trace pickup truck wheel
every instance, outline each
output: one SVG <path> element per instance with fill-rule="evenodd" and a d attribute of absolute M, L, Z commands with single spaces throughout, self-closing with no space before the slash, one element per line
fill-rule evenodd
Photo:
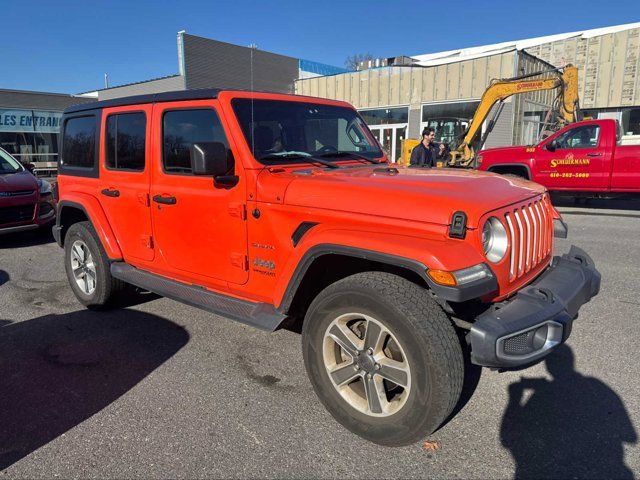
<path fill-rule="evenodd" d="M 305 366 L 314 389 L 327 410 L 344 426 L 358 435 L 376 443 L 391 446 L 407 445 L 427 436 L 439 427 L 456 405 L 462 389 L 464 366 L 460 344 L 454 328 L 444 312 L 423 288 L 398 276 L 381 272 L 365 272 L 348 277 L 329 286 L 316 297 L 308 309 L 303 326 L 302 338 Z"/>
<path fill-rule="evenodd" d="M 72 225 L 68 230 L 65 237 L 65 268 L 70 285 L 76 297 L 81 303 L 89 308 L 103 308 L 107 306 L 115 293 L 122 288 L 122 282 L 112 277 L 110 273 L 110 263 L 98 236 L 89 222 L 80 222 Z"/>

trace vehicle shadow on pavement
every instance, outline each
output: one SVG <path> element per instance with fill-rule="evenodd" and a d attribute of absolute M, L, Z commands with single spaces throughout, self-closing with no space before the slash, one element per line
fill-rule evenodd
<path fill-rule="evenodd" d="M 585 376 L 574 370 L 574 354 L 567 345 L 563 344 L 545 360 L 546 368 L 554 379 L 550 381 L 545 378 L 523 378 L 509 386 L 509 403 L 502 418 L 501 433 L 502 445 L 510 450 L 516 464 L 515 478 L 633 478 L 633 472 L 624 464 L 624 444 L 637 444 L 637 434 L 621 398 L 610 388 L 599 379 Z"/>
<path fill-rule="evenodd" d="M 26 321 L 6 324 L 0 328 L 0 471 L 84 421 L 122 396 L 183 347 L 189 341 L 189 335 L 181 326 L 157 316 L 132 310 L 97 312 L 83 310 L 61 315 L 48 315 Z"/>
<path fill-rule="evenodd" d="M 5 271 L 0 269 L 0 286 L 1 286 L 6 283 L 10 280 L 10 275 Z"/>
<path fill-rule="evenodd" d="M 51 228 L 47 227 L 36 230 L 0 235 L 0 250 L 6 248 L 22 248 L 53 243 L 55 240 L 51 231 Z"/>

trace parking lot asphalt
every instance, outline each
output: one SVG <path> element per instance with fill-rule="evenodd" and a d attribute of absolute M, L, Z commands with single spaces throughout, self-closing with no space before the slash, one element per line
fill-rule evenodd
<path fill-rule="evenodd" d="M 569 226 L 569 239 L 556 241 L 556 254 L 567 252 L 572 243 L 590 253 L 602 275 L 602 292 L 581 310 L 570 340 L 544 362 L 526 370 L 511 372 L 482 371 L 479 379 L 469 378 L 465 397 L 471 396 L 454 417 L 430 437 L 432 449 L 420 443 L 401 448 L 387 448 L 366 442 L 340 426 L 322 407 L 305 375 L 298 334 L 285 330 L 268 334 L 170 300 L 147 296 L 145 302 L 108 312 L 91 312 L 77 303 L 66 281 L 61 251 L 50 236 L 33 233 L 0 237 L 0 478 L 429 478 L 526 478 L 628 478 L 640 476 L 640 398 L 640 363 L 638 359 L 640 331 L 640 201 L 595 200 L 583 205 L 560 199 L 557 204 Z"/>

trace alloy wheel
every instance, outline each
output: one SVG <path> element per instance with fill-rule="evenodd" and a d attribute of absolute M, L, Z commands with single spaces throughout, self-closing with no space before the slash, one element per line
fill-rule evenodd
<path fill-rule="evenodd" d="M 76 240 L 71 247 L 71 254 L 70 259 L 72 271 L 77 285 L 84 294 L 90 295 L 96 290 L 96 281 L 97 277 L 95 264 L 91 253 L 85 242 L 81 240 Z"/>
<path fill-rule="evenodd" d="M 323 355 L 324 365 L 333 385 L 344 400 L 355 409 L 367 415 L 378 417 L 390 416 L 399 411 L 405 404 L 411 389 L 411 380 L 410 367 L 404 350 L 392 332 L 379 321 L 368 315 L 357 313 L 347 313 L 336 318 L 325 331 L 323 342 Z"/>

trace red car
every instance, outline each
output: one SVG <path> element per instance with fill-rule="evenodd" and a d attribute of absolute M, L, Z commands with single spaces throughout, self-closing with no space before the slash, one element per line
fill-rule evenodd
<path fill-rule="evenodd" d="M 4 150 L 0 148 L 0 235 L 8 233 L 30 230 L 52 225 L 55 221 L 56 204 L 51 183 L 37 178 L 17 160 Z"/>

